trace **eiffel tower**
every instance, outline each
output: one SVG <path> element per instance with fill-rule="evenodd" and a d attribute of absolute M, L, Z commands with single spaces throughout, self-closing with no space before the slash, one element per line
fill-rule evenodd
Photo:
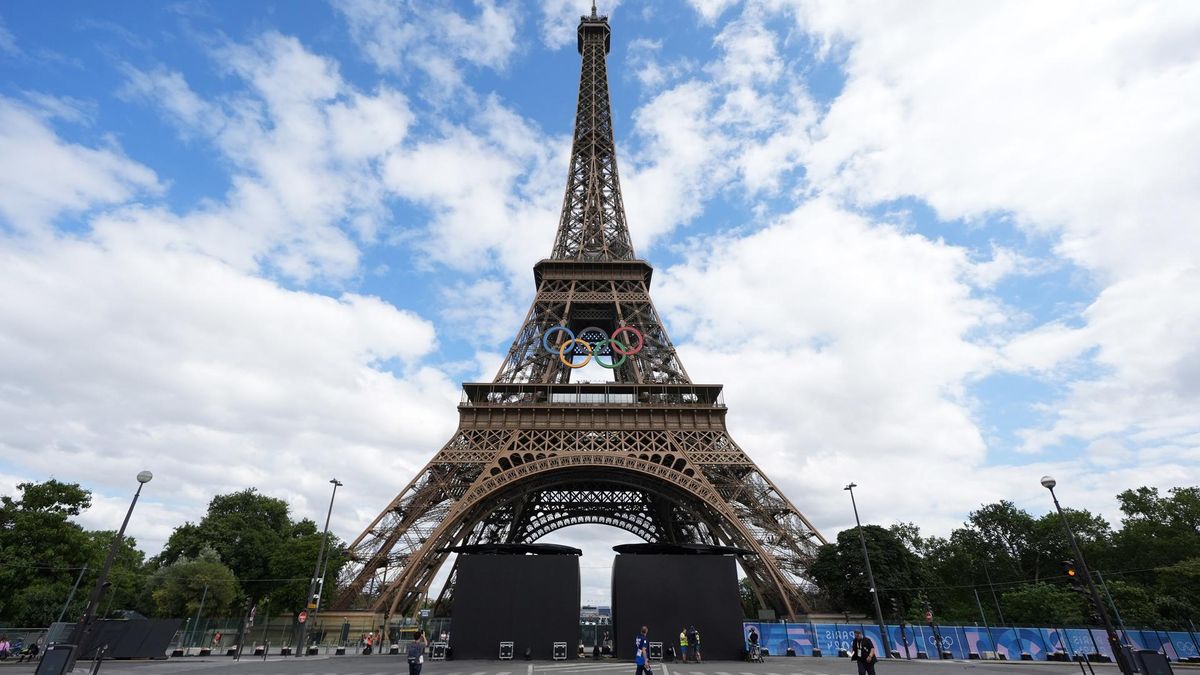
<path fill-rule="evenodd" d="M 760 603 L 787 618 L 808 610 L 811 585 L 803 575 L 823 537 L 727 433 L 721 385 L 692 383 L 649 296 L 652 266 L 634 255 L 619 185 L 606 66 L 612 33 L 606 16 L 597 16 L 594 4 L 591 15 L 581 17 L 577 41 L 582 63 L 572 149 L 563 208 L 551 257 L 534 265 L 536 297 L 492 383 L 464 383 L 459 426 L 452 438 L 351 544 L 349 565 L 341 580 L 335 608 L 368 608 L 389 616 L 413 614 L 421 604 L 452 546 L 495 543 L 530 543 L 558 529 L 579 524 L 604 524 L 625 530 L 650 543 L 730 545 L 754 552 L 738 559 Z M 612 383 L 572 382 L 572 373 L 591 361 L 612 371 Z M 437 600 L 442 607 L 453 592 L 454 570 Z"/>

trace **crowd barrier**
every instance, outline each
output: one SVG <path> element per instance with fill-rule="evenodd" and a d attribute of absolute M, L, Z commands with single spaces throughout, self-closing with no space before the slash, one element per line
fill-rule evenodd
<path fill-rule="evenodd" d="M 943 651 L 954 659 L 992 657 L 1018 660 L 1022 658 L 1044 661 L 1051 660 L 1054 653 L 1069 657 L 1097 654 L 1111 659 L 1113 655 L 1104 630 L 1084 628 L 991 627 L 939 625 L 940 650 L 933 630 L 928 625 L 906 625 L 903 635 L 899 625 L 887 625 L 891 648 L 901 658 L 921 658 L 938 659 Z M 752 626 L 759 632 L 760 644 L 772 656 L 784 656 L 790 648 L 798 656 L 838 657 L 839 651 L 849 651 L 855 630 L 860 630 L 873 641 L 882 657 L 892 657 L 883 653 L 878 625 L 851 623 L 774 623 L 745 621 L 742 636 L 748 636 Z M 1196 637 L 1189 632 L 1131 629 L 1117 632 L 1135 648 L 1159 651 L 1174 661 L 1200 659 Z"/>

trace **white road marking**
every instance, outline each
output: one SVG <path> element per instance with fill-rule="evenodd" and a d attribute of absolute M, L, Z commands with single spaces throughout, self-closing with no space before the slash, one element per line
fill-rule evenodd
<path fill-rule="evenodd" d="M 536 666 L 537 672 L 579 672 L 605 670 L 620 669 L 627 667 L 619 663 L 587 663 L 582 661 L 577 663 L 571 663 Z"/>

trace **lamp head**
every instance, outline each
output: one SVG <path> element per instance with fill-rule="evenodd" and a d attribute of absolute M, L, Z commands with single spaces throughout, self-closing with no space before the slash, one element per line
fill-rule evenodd
<path fill-rule="evenodd" d="M 337 479 L 335 478 L 328 481 L 332 484 L 336 486 L 344 486 L 342 485 L 344 484 Z"/>
<path fill-rule="evenodd" d="M 851 490 L 856 487 L 858 485 L 852 482 L 843 488 L 845 490 Z"/>
<path fill-rule="evenodd" d="M 145 484 L 151 481 L 153 477 L 152 471 L 145 470 L 138 473 L 136 477 L 139 483 Z"/>
<path fill-rule="evenodd" d="M 1041 478 L 1040 482 L 1042 486 L 1048 489 L 1053 489 L 1056 485 L 1056 480 L 1052 476 L 1046 475 Z"/>

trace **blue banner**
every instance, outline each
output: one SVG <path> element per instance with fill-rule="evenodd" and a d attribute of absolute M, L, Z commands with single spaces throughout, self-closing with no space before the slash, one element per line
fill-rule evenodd
<path fill-rule="evenodd" d="M 1181 660 L 1200 656 L 1200 651 L 1193 638 L 1188 632 L 1171 632 L 1167 634 L 1179 659 Z"/>
<path fill-rule="evenodd" d="M 937 626 L 941 650 L 933 631 L 927 625 L 907 624 L 902 631 L 898 625 L 886 625 L 891 650 L 903 658 L 917 659 L 919 654 L 936 661 L 942 651 L 949 652 L 952 659 L 961 660 L 995 654 L 1010 660 L 1020 660 L 1024 653 L 1039 661 L 1048 660 L 1050 654 L 1087 655 L 1098 653 L 1111 659 L 1112 653 L 1105 631 L 1101 629 L 956 626 Z M 744 640 L 752 626 L 759 632 L 760 645 L 772 656 L 784 656 L 790 647 L 797 656 L 812 656 L 815 648 L 820 649 L 822 657 L 837 657 L 840 651 L 849 652 L 855 630 L 861 631 L 876 645 L 880 658 L 892 658 L 892 654 L 884 649 L 878 626 L 858 623 L 786 623 L 744 622 L 743 631 Z M 1200 647 L 1188 632 L 1131 629 L 1118 634 L 1137 649 L 1149 649 L 1164 653 L 1174 661 L 1200 656 Z"/>

